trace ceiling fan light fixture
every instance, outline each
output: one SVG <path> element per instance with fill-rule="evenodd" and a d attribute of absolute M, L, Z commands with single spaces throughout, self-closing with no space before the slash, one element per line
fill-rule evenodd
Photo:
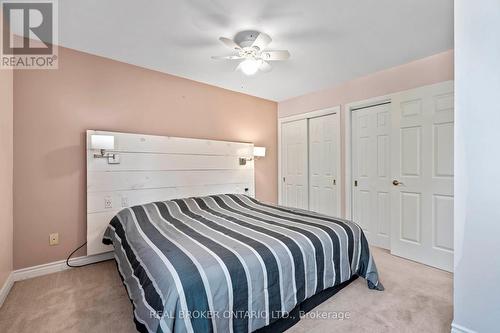
<path fill-rule="evenodd" d="M 253 75 L 258 71 L 259 67 L 259 63 L 257 60 L 251 59 L 247 59 L 240 63 L 240 68 L 244 74 L 249 75 L 249 76 Z"/>
<path fill-rule="evenodd" d="M 236 70 L 242 71 L 245 75 L 250 76 L 256 74 L 258 71 L 267 72 L 271 71 L 272 67 L 269 62 L 272 61 L 282 61 L 286 60 L 290 57 L 290 53 L 286 50 L 269 50 L 265 48 L 270 44 L 272 40 L 270 36 L 264 33 L 256 31 L 247 31 L 238 32 L 233 39 L 222 37 L 218 38 L 222 43 L 236 52 L 231 55 L 225 56 L 215 56 L 211 58 L 215 59 L 234 60 L 238 59 L 242 60 L 236 68 Z"/>

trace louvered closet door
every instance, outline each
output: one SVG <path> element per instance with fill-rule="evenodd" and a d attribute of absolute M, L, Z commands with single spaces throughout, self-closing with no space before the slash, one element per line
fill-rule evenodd
<path fill-rule="evenodd" d="M 334 216 L 340 216 L 339 179 L 338 161 L 339 145 L 338 120 L 338 113 L 328 115 L 309 119 L 309 209 L 325 215 Z"/>
<path fill-rule="evenodd" d="M 451 271 L 453 266 L 453 179 L 454 175 L 453 164 L 454 120 L 453 82 L 446 82 L 412 90 L 398 94 L 393 98 L 392 129 L 392 154 L 391 161 L 393 176 L 391 203 L 392 211 L 391 253 L 443 269 Z"/>
<path fill-rule="evenodd" d="M 353 220 L 361 226 L 370 244 L 384 248 L 389 249 L 390 245 L 390 180 L 390 134 L 391 130 L 390 111 L 390 104 L 385 104 L 352 111 L 352 151 L 353 197 L 352 212 Z"/>
<path fill-rule="evenodd" d="M 295 121 L 283 123 L 281 128 L 282 136 L 282 145 L 281 149 L 282 157 L 282 204 L 285 206 L 304 209 L 308 209 L 308 148 L 307 125 L 307 119 L 304 119 Z"/>

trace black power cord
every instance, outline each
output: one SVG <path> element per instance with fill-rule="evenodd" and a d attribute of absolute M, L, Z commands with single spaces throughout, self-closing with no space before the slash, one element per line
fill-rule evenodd
<path fill-rule="evenodd" d="M 80 249 L 84 247 L 87 243 L 88 242 L 84 242 L 82 245 L 77 248 L 72 252 L 70 254 L 67 258 L 66 261 L 66 265 L 69 267 L 74 268 L 83 267 L 95 264 L 112 260 L 114 260 L 113 258 L 89 263 L 81 265 L 71 265 L 69 262 L 69 261 L 74 254 Z"/>

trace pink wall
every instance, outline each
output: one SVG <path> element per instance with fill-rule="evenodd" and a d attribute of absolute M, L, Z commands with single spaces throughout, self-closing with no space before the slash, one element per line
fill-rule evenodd
<path fill-rule="evenodd" d="M 454 58 L 453 49 L 432 56 L 375 73 L 367 76 L 352 80 L 338 86 L 283 101 L 278 104 L 278 114 L 280 118 L 316 110 L 324 109 L 329 107 L 341 105 L 341 112 L 340 116 L 341 124 L 344 124 L 344 105 L 350 103 L 384 95 L 444 81 L 453 80 L 454 74 Z M 345 140 L 344 128 L 342 127 L 341 136 L 342 154 L 342 160 L 345 160 L 344 144 Z M 344 213 L 345 199 L 342 195 L 342 212 Z M 345 171 L 342 164 L 341 176 L 344 180 Z M 341 192 L 345 192 L 345 185 L 342 180 Z"/>
<path fill-rule="evenodd" d="M 356 79 L 347 82 L 337 86 L 290 99 L 283 101 L 278 104 L 278 113 L 280 118 L 311 111 L 349 103 L 414 88 L 421 86 L 453 79 L 453 50 L 449 50 L 435 55 L 385 70 Z"/>
<path fill-rule="evenodd" d="M 0 162 L 0 288 L 1 288 L 12 270 L 13 252 L 13 74 L 11 70 L 0 70 L 0 151 L 1 155 Z"/>
<path fill-rule="evenodd" d="M 235 141 L 251 142 L 268 148 L 266 157 L 256 162 L 256 194 L 259 199 L 271 202 L 277 201 L 277 128 L 277 103 L 238 93 L 60 47 L 59 54 L 59 70 L 16 71 L 14 75 L 14 220 L 14 268 L 21 268 L 63 259 L 75 248 L 86 240 L 85 130 L 92 129 Z M 53 232 L 60 232 L 60 246 L 48 246 L 48 235 Z"/>

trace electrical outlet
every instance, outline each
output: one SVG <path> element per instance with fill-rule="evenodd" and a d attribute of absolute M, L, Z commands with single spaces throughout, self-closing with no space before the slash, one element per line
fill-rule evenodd
<path fill-rule="evenodd" d="M 104 199 L 104 206 L 107 210 L 108 209 L 113 207 L 112 198 L 113 197 L 107 196 Z"/>
<path fill-rule="evenodd" d="M 59 234 L 57 233 L 51 233 L 53 234 L 49 234 L 49 245 L 53 246 L 54 245 L 58 245 L 59 243 Z"/>
<path fill-rule="evenodd" d="M 122 196 L 121 201 L 122 208 L 125 208 L 129 206 L 128 197 L 124 196 Z"/>

